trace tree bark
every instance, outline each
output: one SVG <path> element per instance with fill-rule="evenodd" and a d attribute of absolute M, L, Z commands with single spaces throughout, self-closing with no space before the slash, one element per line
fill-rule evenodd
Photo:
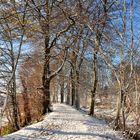
<path fill-rule="evenodd" d="M 60 91 L 61 97 L 61 103 L 64 103 L 64 78 L 61 85 L 61 93 Z"/>
<path fill-rule="evenodd" d="M 74 76 L 73 70 L 71 70 L 71 97 L 72 101 L 71 99 L 71 105 L 74 106 L 75 102 L 75 89 Z"/>
<path fill-rule="evenodd" d="M 53 112 L 52 111 L 50 107 L 51 106 L 50 97 L 50 79 L 46 79 L 44 84 L 43 91 L 43 109 L 42 113 L 43 115 L 49 112 Z"/>
<path fill-rule="evenodd" d="M 76 73 L 75 78 L 76 78 L 75 83 L 76 81 L 75 90 L 76 97 L 75 100 L 75 106 L 78 110 L 80 107 L 80 103 L 79 90 L 79 71 L 77 69 L 76 71 L 75 75 Z"/>
<path fill-rule="evenodd" d="M 15 67 L 15 60 L 13 52 L 13 48 L 11 45 L 11 56 L 12 70 L 14 72 L 13 75 L 11 82 L 10 86 L 11 84 L 11 91 L 10 95 L 12 108 L 12 124 L 13 122 L 12 126 L 14 131 L 19 130 L 20 129 L 18 117 L 18 107 L 16 93 L 16 82 Z"/>
<path fill-rule="evenodd" d="M 90 111 L 89 115 L 94 115 L 95 101 L 95 97 L 97 86 L 98 79 L 97 78 L 97 51 L 95 51 L 94 54 L 93 63 L 94 67 L 93 76 L 93 89 L 91 91 L 91 100 Z"/>
<path fill-rule="evenodd" d="M 70 105 L 70 85 L 68 83 L 67 88 L 67 95 L 66 100 L 66 104 Z"/>

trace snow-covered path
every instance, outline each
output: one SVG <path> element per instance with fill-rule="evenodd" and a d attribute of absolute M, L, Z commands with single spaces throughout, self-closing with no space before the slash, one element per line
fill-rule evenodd
<path fill-rule="evenodd" d="M 78 111 L 71 107 L 64 104 L 55 104 L 54 107 L 54 112 L 53 112 L 46 116 L 46 117 L 43 121 L 33 125 L 29 126 L 18 131 L 5 137 L 4 140 L 52 140 L 124 140 L 118 133 L 118 132 L 113 131 L 105 122 L 91 117 L 85 114 Z"/>

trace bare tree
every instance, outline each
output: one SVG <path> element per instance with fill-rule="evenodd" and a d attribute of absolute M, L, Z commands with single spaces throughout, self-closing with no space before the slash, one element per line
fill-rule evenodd
<path fill-rule="evenodd" d="M 21 52 L 21 48 L 23 43 L 25 31 L 24 26 L 25 26 L 26 10 L 26 6 L 25 4 L 22 8 L 23 12 L 22 16 L 19 17 L 20 13 L 16 12 L 19 10 L 17 10 L 20 4 L 20 3 L 14 1 L 7 3 L 9 2 L 2 3 L 2 8 L 0 13 L 1 15 L 0 24 L 1 32 L 2 30 L 0 37 L 2 44 L 3 44 L 1 48 L 1 59 L 2 63 L 1 67 L 2 69 L 1 74 L 3 75 L 2 79 L 3 78 L 5 77 L 4 81 L 5 86 L 5 90 L 9 99 L 9 102 L 12 104 L 8 107 L 11 109 L 12 109 L 12 117 L 11 119 L 13 130 L 18 130 L 20 126 L 19 127 L 18 114 L 18 109 L 16 95 L 16 71 L 17 67 Z M 11 15 L 11 13 L 16 13 L 13 15 Z M 6 99 L 5 103 L 5 105 L 7 101 Z M 17 21 L 16 23 L 14 22 Z"/>

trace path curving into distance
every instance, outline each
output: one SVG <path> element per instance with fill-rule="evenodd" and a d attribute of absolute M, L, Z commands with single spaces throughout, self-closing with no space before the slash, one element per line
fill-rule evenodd
<path fill-rule="evenodd" d="M 63 104 L 54 104 L 54 112 L 51 113 L 47 115 L 46 116 L 44 120 L 38 123 L 31 125 L 20 130 L 16 132 L 2 138 L 2 140 L 125 140 L 119 133 L 113 130 L 103 121 L 89 116 L 77 110 L 70 106 Z"/>

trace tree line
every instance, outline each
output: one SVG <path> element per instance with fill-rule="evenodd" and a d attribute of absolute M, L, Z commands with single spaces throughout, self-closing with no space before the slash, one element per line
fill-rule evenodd
<path fill-rule="evenodd" d="M 39 0 L 24 0 L 20 1 L 12 0 L 0 0 L 0 47 L 0 93 L 6 95 L 5 101 L 2 108 L 1 117 L 6 115 L 10 126 L 13 131 L 19 130 L 23 126 L 29 124 L 34 120 L 40 120 L 39 118 L 49 112 L 53 111 L 51 106 L 53 102 L 57 102 L 66 103 L 80 109 L 81 107 L 88 108 L 90 116 L 98 115 L 97 109 L 100 109 L 99 114 L 111 121 L 115 129 L 120 129 L 126 132 L 134 130 L 137 134 L 139 127 L 139 111 L 140 107 L 139 84 L 139 35 L 138 30 L 140 26 L 136 26 L 137 8 L 136 2 L 132 0 L 128 1 L 114 0 L 76 0 Z M 107 111 L 113 110 L 113 115 L 110 114 L 104 115 L 102 110 Z M 131 124 L 132 122 L 135 126 L 135 131 Z"/>

